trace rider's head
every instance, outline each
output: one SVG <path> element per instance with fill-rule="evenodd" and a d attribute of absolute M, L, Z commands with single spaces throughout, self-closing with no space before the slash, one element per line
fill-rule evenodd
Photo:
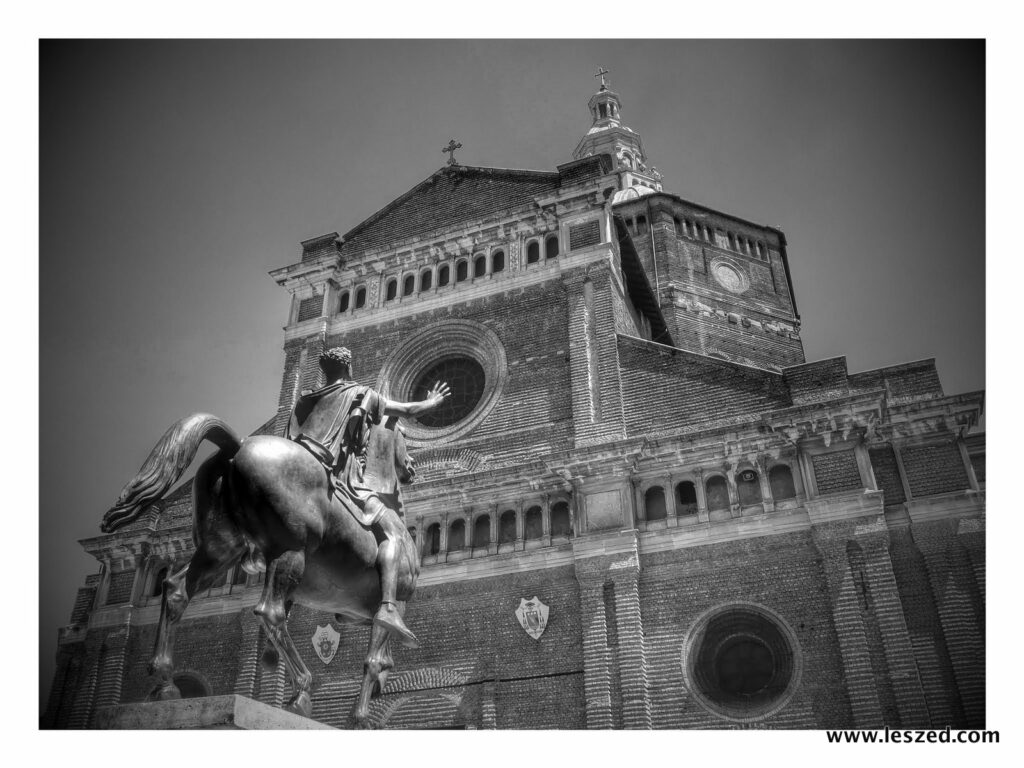
<path fill-rule="evenodd" d="M 324 352 L 319 359 L 319 366 L 329 381 L 334 381 L 342 378 L 351 380 L 351 367 L 352 355 L 349 349 L 342 347 L 334 347 Z"/>

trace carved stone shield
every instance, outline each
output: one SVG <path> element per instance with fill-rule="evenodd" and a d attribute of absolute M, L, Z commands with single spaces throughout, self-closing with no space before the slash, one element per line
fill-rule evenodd
<path fill-rule="evenodd" d="M 515 612 L 522 627 L 533 639 L 539 639 L 546 628 L 549 612 L 549 607 L 543 603 L 535 596 L 531 601 L 522 597 L 520 605 Z"/>
<path fill-rule="evenodd" d="M 318 626 L 312 637 L 312 644 L 318 656 L 325 665 L 329 664 L 335 656 L 339 646 L 340 634 L 329 624 L 324 626 Z"/>

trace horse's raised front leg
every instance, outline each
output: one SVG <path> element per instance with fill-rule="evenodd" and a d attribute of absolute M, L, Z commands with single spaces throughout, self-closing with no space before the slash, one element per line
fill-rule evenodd
<path fill-rule="evenodd" d="M 176 628 L 192 596 L 207 589 L 225 574 L 229 560 L 210 553 L 205 547 L 198 549 L 187 565 L 164 581 L 161 602 L 161 610 L 153 658 L 149 665 L 149 673 L 158 677 L 158 682 L 150 698 L 163 700 L 180 698 L 180 692 L 173 682 L 173 647 Z"/>
<path fill-rule="evenodd" d="M 375 623 L 372 628 L 368 650 L 364 663 L 364 674 L 360 690 L 352 711 L 352 719 L 357 727 L 366 727 L 369 715 L 370 700 L 383 693 L 387 678 L 394 665 L 390 649 L 390 634 L 387 629 Z M 399 608 L 404 614 L 404 603 L 399 603 Z"/>
<path fill-rule="evenodd" d="M 287 620 L 292 604 L 292 596 L 302 578 L 305 565 L 305 558 L 303 552 L 286 552 L 268 564 L 267 576 L 262 596 L 254 611 L 260 616 L 269 639 L 284 661 L 293 689 L 293 694 L 285 708 L 306 717 L 310 717 L 312 713 L 312 702 L 310 692 L 312 681 L 312 675 L 304 663 L 288 631 Z"/>
<path fill-rule="evenodd" d="M 159 678 L 157 685 L 150 697 L 159 700 L 180 699 L 180 692 L 173 682 L 173 659 L 172 655 L 175 629 L 188 603 L 188 596 L 184 589 L 185 577 L 188 565 L 165 579 L 162 586 L 161 609 L 153 658 L 149 665 L 149 673 Z"/>

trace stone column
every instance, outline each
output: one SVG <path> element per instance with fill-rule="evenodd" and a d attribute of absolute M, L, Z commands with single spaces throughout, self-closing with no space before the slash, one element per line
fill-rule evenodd
<path fill-rule="evenodd" d="M 867 446 L 862 439 L 857 442 L 854 448 L 855 457 L 857 461 L 863 487 L 870 490 L 878 490 L 878 488 L 871 463 Z"/>
<path fill-rule="evenodd" d="M 551 546 L 551 493 L 545 493 L 543 497 L 544 502 L 540 517 L 543 523 L 543 539 L 545 548 Z"/>
<path fill-rule="evenodd" d="M 666 525 L 673 527 L 678 526 L 679 515 L 679 511 L 677 503 L 677 494 L 675 490 L 676 479 L 674 475 L 670 473 L 667 478 L 667 485 L 663 486 L 666 496 L 665 500 L 666 504 Z"/>
<path fill-rule="evenodd" d="M 762 504 L 764 512 L 769 513 L 773 512 L 775 508 L 774 500 L 771 489 L 767 468 L 767 462 L 760 460 L 755 464 L 757 473 L 758 471 L 759 482 L 762 498 Z"/>
<path fill-rule="evenodd" d="M 703 469 L 698 469 L 695 479 L 695 491 L 697 499 L 697 510 L 698 522 L 703 523 L 709 522 L 709 512 L 707 506 L 706 491 L 705 486 Z"/>
<path fill-rule="evenodd" d="M 975 491 L 980 490 L 980 486 L 976 477 L 975 471 L 968 452 L 965 442 L 962 438 L 958 438 L 956 442 L 966 471 L 969 482 L 969 487 Z"/>
<path fill-rule="evenodd" d="M 632 526 L 629 527 L 640 529 L 641 525 L 641 521 L 645 521 L 646 517 L 644 510 L 644 501 L 640 478 L 634 476 L 630 478 L 633 492 Z"/>
<path fill-rule="evenodd" d="M 727 463 L 725 469 L 725 476 L 729 498 L 730 508 L 730 513 L 732 517 L 740 517 L 742 513 L 736 481 L 736 468 Z"/>
<path fill-rule="evenodd" d="M 516 543 L 513 549 L 518 552 L 526 546 L 525 541 L 526 537 L 522 534 L 526 524 L 524 519 L 526 512 L 522 509 L 525 505 L 520 498 L 516 503 Z"/>

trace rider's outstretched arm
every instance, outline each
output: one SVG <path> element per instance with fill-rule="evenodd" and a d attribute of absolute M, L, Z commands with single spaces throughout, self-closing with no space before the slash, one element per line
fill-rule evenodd
<path fill-rule="evenodd" d="M 443 402 L 451 393 L 449 386 L 445 383 L 437 382 L 429 392 L 425 400 L 417 402 L 403 403 L 388 401 L 385 408 L 385 415 L 412 416 L 435 408 Z"/>

